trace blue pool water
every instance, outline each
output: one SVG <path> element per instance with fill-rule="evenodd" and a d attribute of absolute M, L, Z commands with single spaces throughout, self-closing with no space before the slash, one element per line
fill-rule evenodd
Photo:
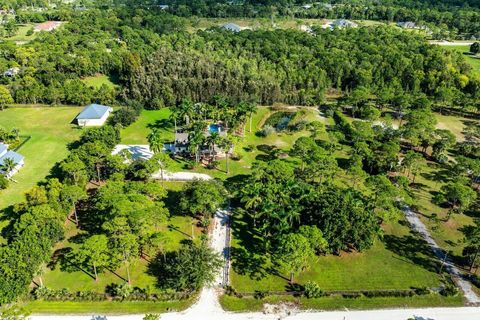
<path fill-rule="evenodd" d="M 220 126 L 217 124 L 211 124 L 208 129 L 210 133 L 219 133 L 221 130 L 221 126 Z"/>

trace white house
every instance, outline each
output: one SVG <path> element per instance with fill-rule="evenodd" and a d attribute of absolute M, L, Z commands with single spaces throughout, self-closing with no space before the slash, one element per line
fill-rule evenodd
<path fill-rule="evenodd" d="M 102 126 L 106 121 L 110 114 L 114 110 L 110 107 L 96 104 L 92 104 L 85 107 L 81 113 L 76 117 L 77 122 L 79 126 Z"/>
<path fill-rule="evenodd" d="M 8 150 L 8 146 L 6 144 L 0 143 L 0 173 L 5 175 L 8 178 L 12 177 L 21 168 L 24 166 L 24 157 L 21 155 L 11 150 Z M 7 172 L 3 169 L 3 165 L 7 158 L 13 161 L 15 165 L 11 170 Z"/>

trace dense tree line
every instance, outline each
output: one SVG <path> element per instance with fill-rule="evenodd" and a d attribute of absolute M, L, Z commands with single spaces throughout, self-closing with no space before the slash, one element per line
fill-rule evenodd
<path fill-rule="evenodd" d="M 470 67 L 458 56 L 445 54 L 442 49 L 428 45 L 420 37 L 386 28 L 364 28 L 331 32 L 317 29 L 317 36 L 313 37 L 303 32 L 280 30 L 272 31 L 243 32 L 236 34 L 225 32 L 205 32 L 193 35 L 173 35 L 164 37 L 165 46 L 143 61 L 128 68 L 126 79 L 127 94 L 137 99 L 153 100 L 160 99 L 163 105 L 175 104 L 183 97 L 189 97 L 197 101 L 209 101 L 214 95 L 223 94 L 237 100 L 255 100 L 263 104 L 282 102 L 290 104 L 312 105 L 319 104 L 322 100 L 326 89 L 331 87 L 348 92 L 356 88 L 365 87 L 374 95 L 379 95 L 388 89 L 395 96 L 424 94 L 432 98 L 441 94 L 440 90 L 450 90 L 452 95 L 469 99 L 478 96 L 478 81 L 469 72 Z M 448 64 L 453 64 L 453 69 L 444 68 Z"/>

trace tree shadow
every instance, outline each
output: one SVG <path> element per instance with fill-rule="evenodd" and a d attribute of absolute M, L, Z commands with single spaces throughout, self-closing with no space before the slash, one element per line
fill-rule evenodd
<path fill-rule="evenodd" d="M 148 128 L 151 129 L 161 129 L 169 131 L 169 130 L 173 131 L 174 127 L 174 122 L 169 119 L 158 119 L 160 120 L 156 120 L 152 125 L 152 123 L 147 125 Z"/>
<path fill-rule="evenodd" d="M 420 266 L 429 271 L 434 272 L 438 272 L 441 264 L 434 254 L 431 247 L 422 239 L 415 235 L 410 234 L 405 236 L 385 235 L 384 238 L 384 242 L 387 250 L 391 251 L 397 255 L 406 259 L 416 265 Z"/>
<path fill-rule="evenodd" d="M 246 275 L 255 280 L 258 281 L 266 277 L 268 273 L 264 267 L 266 260 L 264 256 L 253 253 L 248 251 L 244 248 L 232 247 L 230 250 L 231 257 L 233 270 L 238 274 L 242 275 Z"/>

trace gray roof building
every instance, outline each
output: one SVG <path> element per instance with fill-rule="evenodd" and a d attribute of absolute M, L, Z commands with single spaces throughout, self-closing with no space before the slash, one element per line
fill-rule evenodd
<path fill-rule="evenodd" d="M 78 115 L 76 119 L 100 119 L 107 113 L 111 111 L 111 107 L 95 104 L 91 104 L 83 109 L 81 113 Z"/>
<path fill-rule="evenodd" d="M 8 158 L 13 160 L 15 164 L 20 164 L 24 159 L 25 158 L 21 155 L 11 150 L 7 152 L 1 157 L 0 158 L 0 165 L 3 165 L 4 161 Z"/>
<path fill-rule="evenodd" d="M 227 30 L 233 32 L 238 32 L 242 31 L 242 28 L 238 25 L 234 23 L 228 23 L 221 26 L 222 29 Z"/>

